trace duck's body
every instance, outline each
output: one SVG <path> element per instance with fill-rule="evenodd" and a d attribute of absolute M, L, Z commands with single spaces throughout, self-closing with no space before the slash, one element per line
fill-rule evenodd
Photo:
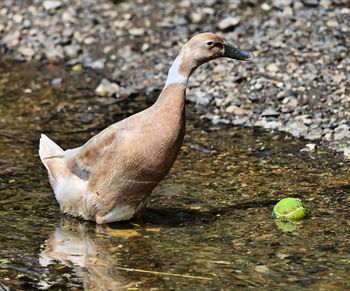
<path fill-rule="evenodd" d="M 168 172 L 173 164 L 182 144 L 185 130 L 185 97 L 187 82 L 194 69 L 204 62 L 220 56 L 225 56 L 225 45 L 221 39 L 214 35 L 209 33 L 196 36 L 185 45 L 169 71 L 167 82 L 156 102 L 147 109 L 110 126 L 100 133 L 92 138 L 84 145 L 78 148 L 64 151 L 46 136 L 42 135 L 39 152 L 40 157 L 49 173 L 49 179 L 57 200 L 63 212 L 89 220 L 93 220 L 100 224 L 129 219 L 139 212 L 146 204 L 152 191 Z M 223 44 L 211 55 L 202 57 L 193 58 L 193 50 L 199 50 L 195 46 L 204 42 Z M 250 59 L 252 55 L 247 56 L 247 51 L 245 55 L 234 56 L 239 59 Z"/>

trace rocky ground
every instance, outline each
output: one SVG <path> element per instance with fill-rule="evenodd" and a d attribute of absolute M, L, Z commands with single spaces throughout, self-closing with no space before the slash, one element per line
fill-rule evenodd
<path fill-rule="evenodd" d="M 101 75 L 101 84 L 97 87 L 96 94 L 111 97 L 129 96 L 133 94 L 157 94 L 164 82 L 168 68 L 179 50 L 189 37 L 197 32 L 212 31 L 239 47 L 252 50 L 256 56 L 254 62 L 242 63 L 236 61 L 218 60 L 202 66 L 191 78 L 188 100 L 196 104 L 202 115 L 216 123 L 229 123 L 246 126 L 257 126 L 272 130 L 280 130 L 311 141 L 306 150 L 314 150 L 317 141 L 325 141 L 350 158 L 350 60 L 349 56 L 350 40 L 350 0 L 272 0 L 268 1 L 252 0 L 238 1 L 192 0 L 166 1 L 144 0 L 131 1 L 83 0 L 2 0 L 0 4 L 0 45 L 2 50 L 9 53 L 16 59 L 25 61 L 42 60 L 56 64 L 64 63 L 74 71 L 95 70 Z M 51 81 L 57 85 L 65 81 L 59 78 Z"/>

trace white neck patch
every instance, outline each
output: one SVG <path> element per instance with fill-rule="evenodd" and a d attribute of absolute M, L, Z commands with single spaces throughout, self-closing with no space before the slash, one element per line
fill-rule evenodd
<path fill-rule="evenodd" d="M 170 69 L 169 70 L 168 75 L 165 86 L 169 85 L 170 84 L 182 84 L 186 86 L 187 86 L 188 81 L 189 77 L 181 74 L 180 75 L 179 70 L 182 60 L 182 54 L 179 54 L 173 63 Z"/>

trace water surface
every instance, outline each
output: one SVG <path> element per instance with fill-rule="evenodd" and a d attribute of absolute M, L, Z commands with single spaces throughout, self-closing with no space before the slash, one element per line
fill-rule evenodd
<path fill-rule="evenodd" d="M 155 190 L 150 203 L 143 216 L 145 225 L 140 225 L 134 221 L 100 226 L 61 215 L 47 180 L 47 175 L 37 155 L 39 133 L 44 132 L 64 148 L 71 148 L 79 145 L 108 125 L 151 104 L 153 96 L 122 99 L 97 98 L 92 93 L 101 78 L 92 72 L 73 73 L 66 68 L 37 64 L 23 64 L 1 60 L 0 70 L 0 288 L 26 289 L 151 290 L 242 290 L 248 289 L 271 290 L 350 290 L 350 184 L 349 165 L 334 153 L 319 146 L 314 153 L 299 152 L 306 144 L 285 135 L 273 134 L 251 129 L 223 126 L 213 126 L 198 119 L 192 107 L 188 109 L 188 123 L 184 146 L 170 174 Z M 279 199 L 288 196 L 299 197 L 305 201 L 310 211 L 310 216 L 292 232 L 283 232 L 271 217 L 272 208 Z M 54 86 L 50 83 L 55 78 L 62 78 L 62 84 Z"/>

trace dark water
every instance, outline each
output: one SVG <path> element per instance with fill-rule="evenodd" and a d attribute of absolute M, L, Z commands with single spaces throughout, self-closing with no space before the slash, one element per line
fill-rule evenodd
<path fill-rule="evenodd" d="M 280 135 L 232 127 L 211 126 L 197 119 L 193 108 L 188 110 L 188 123 L 185 143 L 172 171 L 154 192 L 152 201 L 144 214 L 145 225 L 129 222 L 100 226 L 61 215 L 48 183 L 46 173 L 37 156 L 38 139 L 41 132 L 45 132 L 64 148 L 72 148 L 84 142 L 107 125 L 147 106 L 151 99 L 138 97 L 126 100 L 93 97 L 93 91 L 100 79 L 91 72 L 73 73 L 68 69 L 37 64 L 19 64 L 1 60 L 0 70 L 0 288 L 25 289 L 150 290 L 345 290 L 350 288 L 350 186 L 349 163 L 344 163 L 341 158 L 321 147 L 313 153 L 300 153 L 305 143 Z M 292 232 L 283 232 L 271 217 L 272 208 L 279 199 L 288 196 L 299 197 L 305 201 L 310 211 L 310 216 Z M 51 86 L 51 80 L 58 77 L 63 79 L 60 86 Z"/>

